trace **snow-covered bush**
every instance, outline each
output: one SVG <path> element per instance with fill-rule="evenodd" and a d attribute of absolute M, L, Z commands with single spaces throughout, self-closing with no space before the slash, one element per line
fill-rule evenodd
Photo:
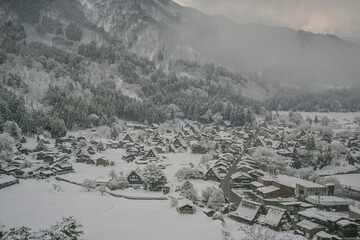
<path fill-rule="evenodd" d="M 212 220 L 219 220 L 223 222 L 224 222 L 224 218 L 221 213 L 217 212 L 216 211 L 212 217 Z"/>
<path fill-rule="evenodd" d="M 202 199 L 204 202 L 208 202 L 209 199 L 215 189 L 215 187 L 209 186 L 207 187 L 206 188 L 202 190 Z"/>
<path fill-rule="evenodd" d="M 79 222 L 72 217 L 66 217 L 68 218 L 63 218 L 61 222 L 57 222 L 56 224 L 51 226 L 50 229 L 40 230 L 39 233 L 34 233 L 38 237 L 34 239 L 65 240 L 78 240 L 83 235 L 83 231 L 82 231 L 78 229 L 83 227 L 80 222 Z"/>
<path fill-rule="evenodd" d="M 221 189 L 215 189 L 212 193 L 208 200 L 207 205 L 208 207 L 215 210 L 219 210 L 221 206 L 223 206 L 225 204 L 225 200 L 223 192 Z"/>
<path fill-rule="evenodd" d="M 52 186 L 55 191 L 60 192 L 64 192 L 64 190 L 61 185 L 57 184 L 58 183 L 53 183 Z"/>
<path fill-rule="evenodd" d="M 96 189 L 100 191 L 103 196 L 106 191 L 107 187 L 102 185 L 103 186 L 100 186 Z"/>
<path fill-rule="evenodd" d="M 178 204 L 178 200 L 175 198 L 171 198 L 170 202 L 170 206 L 173 207 L 177 206 Z"/>
<path fill-rule="evenodd" d="M 95 188 L 96 186 L 96 181 L 94 180 L 89 179 L 85 179 L 82 184 L 83 188 L 84 187 L 89 191 L 92 189 L 90 188 Z"/>
<path fill-rule="evenodd" d="M 149 189 L 151 191 L 156 191 L 161 190 L 162 187 L 166 184 L 167 180 L 166 176 L 161 169 L 157 166 L 153 164 L 146 166 L 143 171 L 143 179 L 145 183 L 145 188 Z"/>
<path fill-rule="evenodd" d="M 185 181 L 181 187 L 181 196 L 188 199 L 192 201 L 196 201 L 198 197 L 197 196 L 197 192 L 194 187 L 192 183 L 188 181 Z"/>
<path fill-rule="evenodd" d="M 6 121 L 3 126 L 3 130 L 5 133 L 9 133 L 15 140 L 20 140 L 21 138 L 21 130 L 16 122 L 10 121 Z"/>
<path fill-rule="evenodd" d="M 119 177 L 117 178 L 112 180 L 107 184 L 109 185 L 107 185 L 110 190 L 124 189 L 129 187 L 129 184 L 126 178 L 124 177 Z"/>
<path fill-rule="evenodd" d="M 2 133 L 4 134 L 0 134 L 0 160 L 9 161 L 11 160 L 14 154 L 14 147 L 15 147 L 14 143 L 14 139 L 11 137 L 9 133 Z"/>
<path fill-rule="evenodd" d="M 177 178 L 182 180 L 183 179 L 187 179 L 191 177 L 192 178 L 197 178 L 197 177 L 201 178 L 203 176 L 199 174 L 198 175 L 198 171 L 194 169 L 186 167 L 180 169 L 175 173 L 175 177 L 177 177 Z"/>

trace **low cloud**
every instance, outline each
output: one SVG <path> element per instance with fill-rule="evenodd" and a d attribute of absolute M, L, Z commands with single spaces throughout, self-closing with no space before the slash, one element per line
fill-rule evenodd
<path fill-rule="evenodd" d="M 238 23 L 260 23 L 273 26 L 284 26 L 296 29 L 301 29 L 318 33 L 328 33 L 337 35 L 343 37 L 351 37 L 360 38 L 360 0 L 174 0 L 179 4 L 192 7 L 211 15 L 222 15 Z"/>

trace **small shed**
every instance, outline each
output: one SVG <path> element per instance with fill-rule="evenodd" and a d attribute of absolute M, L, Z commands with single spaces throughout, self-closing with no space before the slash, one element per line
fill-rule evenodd
<path fill-rule="evenodd" d="M 195 210 L 195 207 L 191 200 L 185 199 L 183 199 L 178 201 L 177 210 L 182 214 L 194 214 Z"/>

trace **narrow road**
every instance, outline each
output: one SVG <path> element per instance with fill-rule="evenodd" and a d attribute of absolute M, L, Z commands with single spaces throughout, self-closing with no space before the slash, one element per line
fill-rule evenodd
<path fill-rule="evenodd" d="M 226 175 L 220 184 L 220 188 L 223 190 L 224 194 L 228 199 L 231 202 L 238 204 L 241 202 L 242 198 L 238 195 L 233 192 L 230 187 L 231 177 L 236 171 L 238 163 L 241 161 L 241 157 L 244 152 L 251 146 L 251 141 L 249 141 L 245 147 L 244 147 L 242 152 L 239 155 L 236 160 L 233 164 L 229 169 Z M 259 129 L 257 128 L 252 140 L 253 141 L 256 139 L 258 132 Z"/>

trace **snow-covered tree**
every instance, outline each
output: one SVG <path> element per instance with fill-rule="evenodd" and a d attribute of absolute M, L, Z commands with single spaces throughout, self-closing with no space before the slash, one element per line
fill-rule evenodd
<path fill-rule="evenodd" d="M 212 120 L 213 120 L 215 124 L 221 124 L 223 120 L 223 116 L 219 113 L 217 113 L 212 116 Z"/>
<path fill-rule="evenodd" d="M 108 184 L 109 189 L 111 190 L 124 189 L 129 187 L 129 184 L 126 178 L 122 176 L 119 176 L 115 179 L 111 180 Z"/>
<path fill-rule="evenodd" d="M 42 140 L 40 140 L 36 146 L 34 150 L 36 152 L 47 150 L 47 146 L 44 144 Z"/>
<path fill-rule="evenodd" d="M 89 179 L 85 179 L 82 184 L 83 188 L 84 187 L 89 191 L 92 189 L 90 188 L 95 188 L 96 186 L 96 181 L 94 180 Z"/>
<path fill-rule="evenodd" d="M 14 150 L 15 146 L 14 144 L 14 140 L 10 135 L 9 133 L 2 133 L 4 134 L 0 134 L 0 160 L 9 161 L 11 160 L 14 154 Z"/>
<path fill-rule="evenodd" d="M 116 172 L 115 169 L 112 169 L 109 173 L 109 177 L 113 178 L 112 179 L 112 180 L 116 180 L 120 177 L 119 176 Z"/>
<path fill-rule="evenodd" d="M 9 230 L 4 232 L 3 235 L 2 240 L 27 240 L 36 239 L 36 238 L 35 234 L 31 232 L 31 228 L 23 226 L 22 227 L 16 228 L 12 228 Z"/>
<path fill-rule="evenodd" d="M 193 201 L 197 200 L 197 192 L 194 187 L 192 183 L 188 181 L 186 181 L 182 184 L 181 189 L 181 196 L 183 196 L 183 197 Z"/>
<path fill-rule="evenodd" d="M 16 122 L 10 121 L 8 121 L 4 123 L 3 128 L 4 133 L 8 133 L 16 140 L 20 140 L 21 138 L 21 130 Z"/>
<path fill-rule="evenodd" d="M 206 187 L 206 188 L 202 190 L 202 199 L 204 202 L 208 202 L 209 199 L 215 189 L 214 187 L 210 186 Z"/>
<path fill-rule="evenodd" d="M 96 149 L 100 152 L 107 150 L 106 149 L 106 148 L 102 142 L 103 141 L 99 141 L 99 142 L 96 147 L 98 148 Z"/>
<path fill-rule="evenodd" d="M 170 202 L 170 206 L 173 207 L 178 205 L 178 200 L 175 198 L 171 198 Z"/>
<path fill-rule="evenodd" d="M 50 229 L 40 230 L 40 231 L 37 235 L 37 239 L 50 240 L 78 240 L 83 235 L 83 231 L 82 231 L 78 229 L 83 227 L 79 221 L 75 220 L 72 216 L 70 217 L 62 218 L 62 222 L 57 222 L 56 224 L 51 226 Z"/>
<path fill-rule="evenodd" d="M 27 159 L 26 159 L 20 164 L 20 168 L 28 168 L 32 167 L 32 166 L 31 162 Z"/>
<path fill-rule="evenodd" d="M 107 187 L 103 185 L 102 185 L 97 188 L 101 193 L 103 196 L 106 191 Z"/>
<path fill-rule="evenodd" d="M 151 191 L 155 191 L 159 190 L 166 184 L 167 180 L 166 176 L 160 168 L 153 164 L 146 166 L 143 171 L 143 179 L 145 183 L 145 188 L 149 189 Z"/>
<path fill-rule="evenodd" d="M 221 189 L 215 189 L 212 193 L 208 200 L 207 205 L 208 207 L 215 210 L 219 210 L 221 206 L 223 206 L 225 204 L 225 200 L 223 192 Z"/>

